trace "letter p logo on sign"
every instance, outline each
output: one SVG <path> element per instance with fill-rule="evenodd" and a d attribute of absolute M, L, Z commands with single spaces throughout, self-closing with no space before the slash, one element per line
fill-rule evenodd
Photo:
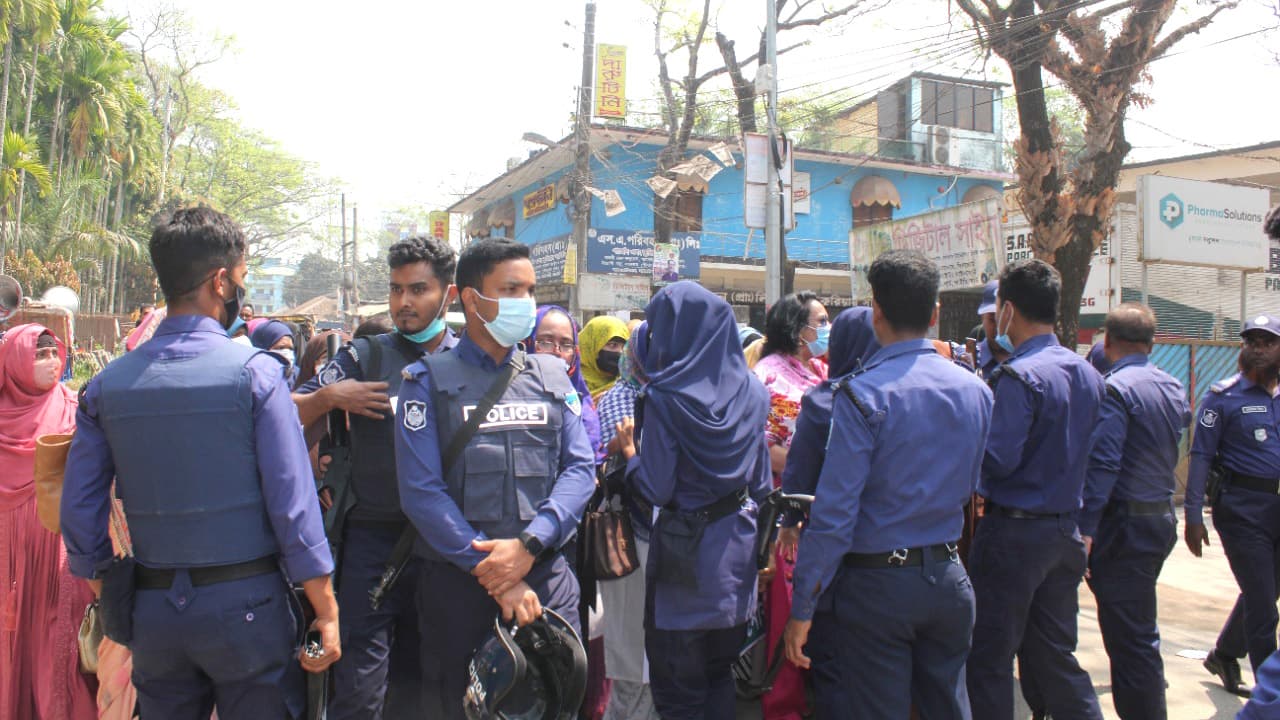
<path fill-rule="evenodd" d="M 1182 201 L 1174 194 L 1168 194 L 1160 200 L 1160 218 L 1163 223 L 1171 229 L 1177 228 L 1182 222 L 1184 218 L 1184 207 Z"/>

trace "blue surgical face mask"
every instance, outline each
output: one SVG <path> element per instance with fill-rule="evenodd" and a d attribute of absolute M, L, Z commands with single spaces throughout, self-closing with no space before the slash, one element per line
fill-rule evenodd
<path fill-rule="evenodd" d="M 1015 347 L 1010 337 L 1007 333 L 1009 327 L 1005 327 L 1004 331 L 1000 331 L 1000 318 L 1003 316 L 1002 312 L 997 314 L 997 334 L 994 340 L 997 346 L 1005 352 L 1009 354 L 1014 354 Z M 1010 319 L 1009 324 L 1012 325 L 1012 314 L 1010 314 Z"/>
<path fill-rule="evenodd" d="M 816 357 L 820 357 L 827 354 L 829 345 L 830 325 L 818 326 L 820 327 L 806 326 L 815 330 L 816 336 L 815 340 L 806 342 L 812 355 Z"/>
<path fill-rule="evenodd" d="M 444 318 L 445 311 L 448 305 L 448 288 L 446 288 L 442 303 L 438 312 L 434 320 L 424 329 L 415 333 L 405 333 L 397 329 L 394 331 L 400 334 L 408 340 L 416 344 L 424 344 L 428 342 L 445 330 L 446 324 Z"/>
<path fill-rule="evenodd" d="M 537 307 L 534 297 L 516 298 L 489 298 L 476 291 L 478 297 L 498 304 L 498 315 L 491 321 L 486 321 L 480 316 L 487 330 L 496 342 L 504 347 L 512 347 L 528 337 L 535 329 Z"/>

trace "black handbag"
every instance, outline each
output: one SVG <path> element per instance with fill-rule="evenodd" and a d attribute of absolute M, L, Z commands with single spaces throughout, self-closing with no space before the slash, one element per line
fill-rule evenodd
<path fill-rule="evenodd" d="M 625 577 L 639 568 L 639 561 L 635 546 L 635 536 L 630 514 L 622 507 L 620 489 L 627 464 L 620 454 L 615 454 L 606 461 L 604 481 L 584 516 L 581 535 L 584 546 L 584 565 L 592 571 L 598 580 L 610 580 Z"/>

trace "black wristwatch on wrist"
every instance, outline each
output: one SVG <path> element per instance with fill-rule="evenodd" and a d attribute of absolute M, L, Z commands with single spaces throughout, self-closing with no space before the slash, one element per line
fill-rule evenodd
<path fill-rule="evenodd" d="M 540 560 L 545 551 L 545 547 L 540 539 L 531 533 L 526 531 L 519 534 L 519 540 L 524 548 L 533 557 L 535 562 Z"/>

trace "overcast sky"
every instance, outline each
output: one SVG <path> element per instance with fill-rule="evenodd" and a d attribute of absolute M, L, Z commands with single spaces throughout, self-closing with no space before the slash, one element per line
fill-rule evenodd
<path fill-rule="evenodd" d="M 288 150 L 316 164 L 322 173 L 340 179 L 350 202 L 359 202 L 362 218 L 400 207 L 442 208 L 504 170 L 506 161 L 537 148 L 519 139 L 530 130 L 557 140 L 569 131 L 580 70 L 584 4 L 579 0 L 493 0 L 410 2 L 402 0 L 167 0 L 187 14 L 203 32 L 234 36 L 234 52 L 200 72 L 202 80 L 227 92 L 238 102 L 241 121 L 279 139 Z M 1278 140 L 1280 35 L 1275 32 L 1228 40 L 1277 23 L 1264 0 L 1243 0 L 1242 6 L 1176 48 L 1178 55 L 1152 65 L 1154 106 L 1130 112 L 1131 159 L 1149 159 Z M 810 35 L 810 45 L 779 60 L 782 93 L 849 90 L 831 97 L 870 93 L 911 71 L 928 70 L 1007 80 L 1007 71 L 998 60 L 984 68 L 971 51 L 972 35 L 941 0 L 895 0 L 892 7 L 839 32 Z M 652 19 L 641 0 L 599 0 L 596 41 L 629 46 L 628 94 L 634 103 L 656 95 Z M 738 41 L 741 56 L 750 54 L 765 14 L 763 0 L 719 0 L 718 25 Z M 107 0 L 111 13 L 145 13 L 157 0 Z M 704 68 L 720 61 L 713 44 L 704 53 Z M 1196 5 L 1189 1 L 1173 22 L 1185 22 Z M 800 38 L 783 36 L 783 46 Z"/>

